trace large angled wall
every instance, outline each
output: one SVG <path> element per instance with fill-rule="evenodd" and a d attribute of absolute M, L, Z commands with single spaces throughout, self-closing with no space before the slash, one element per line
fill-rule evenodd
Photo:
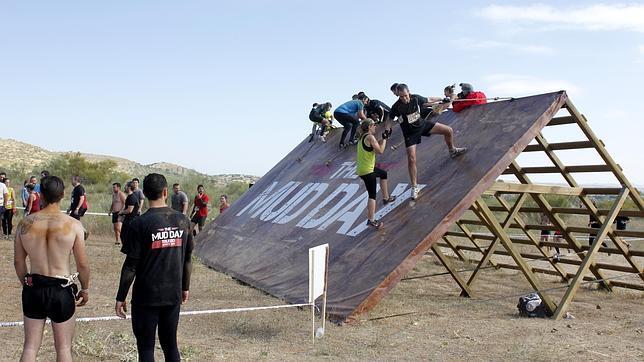
<path fill-rule="evenodd" d="M 559 110 L 567 98 L 564 91 L 475 106 L 460 113 L 445 112 L 435 120 L 453 127 L 457 145 L 469 147 L 469 152 L 458 159 L 450 159 L 442 137 L 438 136 L 423 139 L 417 150 L 419 184 L 424 185 L 417 203 L 411 205 L 406 154 L 404 145 L 393 152 L 389 146 L 402 142 L 402 133 L 397 125 L 385 153 L 377 158 L 381 167 L 388 171 L 390 188 L 399 200 L 385 207 L 378 201 L 378 212 L 385 224 L 380 230 L 366 229 L 366 192 L 362 181 L 354 175 L 355 146 L 341 151 L 337 147 L 341 129 L 334 130 L 328 143 L 308 143 L 308 137 L 263 177 L 225 212 L 212 222 L 198 238 L 197 254 L 207 265 L 291 303 L 305 302 L 308 294 L 308 248 L 324 243 L 330 243 L 330 262 L 328 276 L 329 318 L 339 321 L 352 319 L 369 310 L 410 270 L 420 258 L 492 183 Z"/>

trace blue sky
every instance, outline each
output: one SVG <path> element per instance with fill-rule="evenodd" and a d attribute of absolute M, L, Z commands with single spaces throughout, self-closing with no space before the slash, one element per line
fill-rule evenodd
<path fill-rule="evenodd" d="M 639 163 L 644 101 L 638 97 L 644 84 L 644 4 L 578 1 L 558 2 L 445 2 L 243 1 L 222 3 L 211 1 L 121 1 L 99 2 L 77 1 L 1 1 L 0 6 L 0 137 L 16 139 L 56 151 L 70 150 L 119 156 L 143 163 L 169 161 L 212 174 L 229 173 L 264 174 L 306 136 L 311 127 L 307 117 L 312 102 L 330 101 L 337 106 L 359 90 L 388 103 L 395 101 L 387 89 L 394 81 L 406 81 L 416 94 L 439 95 L 444 85 L 468 81 L 490 96 L 520 96 L 564 89 L 607 145 L 609 151 L 635 183 L 644 184 L 644 170 Z M 546 137 L 574 140 L 572 133 L 562 129 Z M 609 181 L 598 176 L 588 182 Z M 570 156 L 581 164 L 583 156 Z"/>

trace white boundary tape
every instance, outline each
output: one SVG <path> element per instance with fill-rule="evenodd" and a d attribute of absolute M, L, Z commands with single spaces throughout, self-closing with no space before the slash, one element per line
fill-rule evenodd
<path fill-rule="evenodd" d="M 91 215 L 106 216 L 110 216 L 110 215 L 106 213 L 91 212 L 87 212 L 83 215 Z M 16 207 L 16 209 L 24 210 L 26 208 L 24 207 Z M 61 213 L 66 213 L 66 210 L 60 210 Z"/>
<path fill-rule="evenodd" d="M 200 310 L 179 312 L 181 316 L 183 316 L 224 313 L 235 312 L 241 312 L 262 310 L 277 309 L 311 306 L 311 303 L 303 303 L 299 304 L 292 304 L 272 306 L 256 307 L 229 308 L 225 309 Z M 111 321 L 112 320 L 125 320 L 117 316 L 102 316 L 98 317 L 85 317 L 77 318 L 75 322 Z M 24 321 L 16 321 L 12 322 L 0 322 L 0 327 L 11 327 L 24 325 Z M 51 322 L 48 318 L 45 324 L 50 324 Z M 130 319 L 132 317 L 128 314 L 126 319 Z"/>

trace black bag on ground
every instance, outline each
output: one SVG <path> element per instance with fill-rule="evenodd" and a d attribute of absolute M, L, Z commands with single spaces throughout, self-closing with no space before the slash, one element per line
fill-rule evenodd
<path fill-rule="evenodd" d="M 525 296 L 520 297 L 517 305 L 520 315 L 530 317 L 546 317 L 547 315 L 545 305 L 537 293 L 532 293 Z"/>

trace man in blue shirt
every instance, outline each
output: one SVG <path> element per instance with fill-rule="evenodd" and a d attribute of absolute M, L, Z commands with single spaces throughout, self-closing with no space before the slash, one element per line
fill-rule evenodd
<path fill-rule="evenodd" d="M 367 118 L 364 111 L 364 108 L 369 98 L 363 93 L 357 99 L 346 102 L 335 109 L 334 117 L 344 128 L 340 141 L 339 147 L 342 148 L 346 147 L 345 140 L 346 135 L 350 132 L 350 137 L 348 144 L 352 145 L 356 144 L 355 135 L 361 120 L 365 120 Z"/>

